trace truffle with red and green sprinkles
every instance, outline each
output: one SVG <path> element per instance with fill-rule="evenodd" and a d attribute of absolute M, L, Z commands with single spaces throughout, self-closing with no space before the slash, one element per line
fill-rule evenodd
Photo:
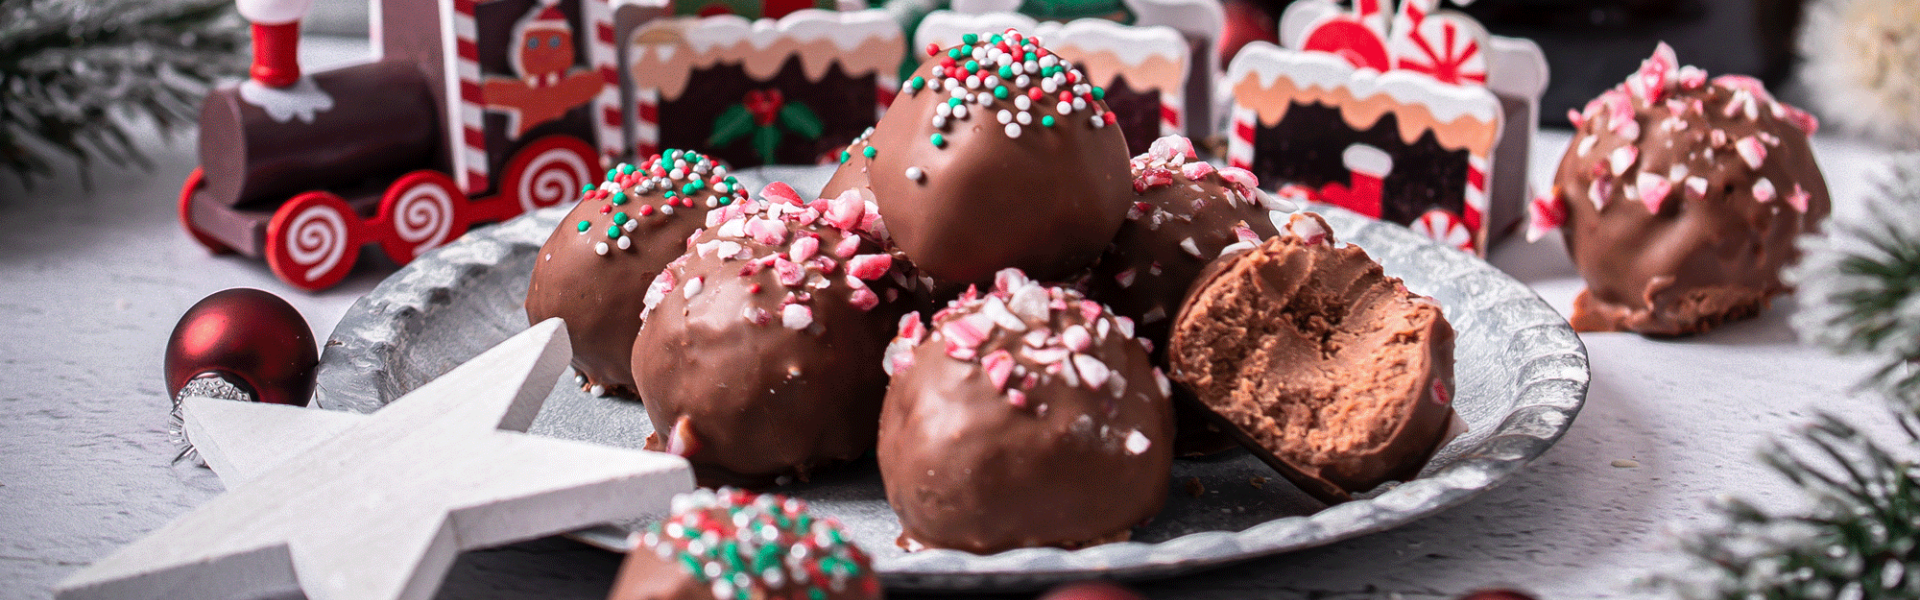
<path fill-rule="evenodd" d="M 945 284 L 985 283 L 1000 268 L 1019 268 L 1046 281 L 1064 279 L 1092 262 L 1112 238 L 1131 202 L 1127 146 L 1100 89 L 1090 84 L 1085 74 L 1044 47 L 1038 38 L 1012 31 L 965 36 L 961 45 L 935 52 L 902 85 L 901 93 L 872 131 L 849 146 L 841 166 L 821 194 L 831 197 L 852 189 L 870 197 L 887 217 L 895 242 L 919 269 Z"/>
<path fill-rule="evenodd" d="M 639 329 L 643 294 L 660 269 L 685 252 L 687 239 L 705 225 L 707 211 L 746 200 L 749 194 L 724 166 L 695 151 L 669 150 L 636 164 L 623 164 L 608 171 L 604 181 L 584 189 L 581 201 L 565 217 L 537 254 L 524 307 L 532 324 L 557 316 L 567 322 L 579 384 L 596 394 L 633 395 L 635 388 L 629 366 L 634 337 Z"/>
<path fill-rule="evenodd" d="M 764 486 L 807 477 L 818 470 L 862 456 L 874 447 L 877 420 L 888 380 L 879 363 L 894 324 L 912 301 L 904 265 L 882 249 L 885 229 L 876 210 L 854 194 L 805 202 L 785 183 L 768 184 L 758 199 L 709 212 L 709 227 L 692 239 L 689 251 L 662 270 L 644 294 L 643 326 L 632 344 L 631 370 L 656 431 L 646 447 L 687 457 L 701 485 Z"/>
<path fill-rule="evenodd" d="M 633 547 L 618 574 L 608 600 L 871 600 L 885 597 L 868 555 L 853 543 L 837 520 L 810 515 L 805 501 L 773 494 L 758 495 L 725 487 L 717 491 L 701 490 L 675 497 L 669 517 L 632 536 Z"/>
<path fill-rule="evenodd" d="M 1037 284 L 1015 268 L 998 272 L 993 287 L 984 293 L 970 289 L 924 324 L 917 313 L 903 317 L 884 361 L 892 379 L 882 414 L 876 454 L 888 499 L 902 526 L 901 544 L 911 551 L 930 546 L 983 553 L 1038 546 L 1075 548 L 1129 539 L 1132 529 L 1160 512 L 1170 485 L 1174 424 L 1169 400 L 1170 384 L 1134 336 L 1132 321 L 1067 288 Z"/>

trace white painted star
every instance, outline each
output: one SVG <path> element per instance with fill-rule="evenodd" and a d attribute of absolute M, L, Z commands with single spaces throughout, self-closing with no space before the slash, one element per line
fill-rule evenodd
<path fill-rule="evenodd" d="M 557 318 L 535 326 L 371 415 L 190 397 L 183 405 L 190 437 L 230 491 L 65 580 L 55 589 L 58 598 L 253 598 L 304 593 L 311 600 L 394 600 L 432 597 L 459 551 L 509 543 L 664 511 L 673 495 L 694 488 L 689 466 L 680 457 L 524 434 L 571 355 L 565 327 Z"/>

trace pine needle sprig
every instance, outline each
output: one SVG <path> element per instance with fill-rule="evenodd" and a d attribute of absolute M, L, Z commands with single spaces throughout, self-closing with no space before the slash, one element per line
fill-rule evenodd
<path fill-rule="evenodd" d="M 28 183 L 54 174 L 55 156 L 65 156 L 79 163 L 83 174 L 99 159 L 152 168 L 129 127 L 136 120 L 147 119 L 164 135 L 194 124 L 202 97 L 215 82 L 245 73 L 247 28 L 235 15 L 231 0 L 0 0 L 0 164 Z"/>
<path fill-rule="evenodd" d="M 1772 442 L 1761 454 L 1762 461 L 1802 491 L 1808 506 L 1803 510 L 1776 514 L 1739 499 L 1720 500 L 1721 528 L 1685 535 L 1678 546 L 1704 570 L 1655 576 L 1652 582 L 1691 600 L 1833 599 L 1864 600 L 1920 598 L 1920 426 L 1920 284 L 1920 154 L 1896 156 L 1858 212 L 1828 223 L 1826 235 L 1803 238 L 1801 263 L 1786 274 L 1797 287 L 1798 310 L 1793 323 L 1803 338 L 1841 354 L 1867 354 L 1879 363 L 1860 388 L 1882 395 L 1905 438 L 1885 445 L 1835 417 L 1824 413 L 1789 438 Z"/>
<path fill-rule="evenodd" d="M 1809 340 L 1843 354 L 1873 354 L 1882 360 L 1865 385 L 1887 396 L 1907 412 L 1920 411 L 1920 352 L 1920 153 L 1897 156 L 1865 202 L 1865 221 L 1830 223 L 1827 235 L 1803 238 L 1801 264 L 1787 272 L 1788 279 L 1799 286 L 1800 311 L 1794 318 L 1795 327 Z"/>
<path fill-rule="evenodd" d="M 1920 551 L 1920 471 L 1910 457 L 1900 457 L 1836 418 L 1822 414 L 1797 437 L 1801 451 L 1776 441 L 1762 455 L 1765 463 L 1805 491 L 1813 506 L 1804 513 L 1775 515 L 1738 498 L 1722 499 L 1718 507 L 1726 521 L 1723 529 L 1682 538 L 1680 548 L 1708 572 L 1660 576 L 1654 581 L 1692 600 L 1821 599 L 1871 600 L 1920 597 Z M 1908 450 L 1920 442 L 1909 419 L 1903 420 Z"/>

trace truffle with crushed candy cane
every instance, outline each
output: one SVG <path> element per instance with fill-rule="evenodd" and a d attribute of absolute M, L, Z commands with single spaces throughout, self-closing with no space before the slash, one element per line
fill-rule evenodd
<path fill-rule="evenodd" d="M 1246 170 L 1234 167 L 1217 168 L 1198 158 L 1189 139 L 1168 135 L 1152 142 L 1149 151 L 1130 160 L 1135 200 L 1112 243 L 1082 282 L 1088 296 L 1111 307 L 1114 313 L 1135 320 L 1137 337 L 1148 344 L 1156 365 L 1164 365 L 1166 339 L 1190 284 L 1207 264 L 1228 250 L 1248 248 L 1277 234 L 1270 212 L 1292 210 L 1296 207 L 1259 189 L 1258 180 Z M 1174 395 L 1177 427 L 1176 454 L 1183 456 L 1209 454 L 1236 447 L 1231 437 L 1214 426 L 1190 395 L 1177 388 Z"/>
<path fill-rule="evenodd" d="M 712 211 L 709 227 L 689 240 L 686 252 L 661 271 L 644 292 L 643 326 L 630 342 L 632 372 L 655 430 L 646 448 L 687 457 L 701 485 L 763 486 L 806 477 L 816 471 L 860 456 L 872 448 L 888 377 L 880 365 L 891 329 L 912 302 L 902 265 L 882 250 L 883 224 L 874 208 L 854 194 L 805 202 L 785 183 L 768 184 L 757 199 Z"/>
<path fill-rule="evenodd" d="M 893 377 L 881 416 L 877 458 L 889 501 L 902 525 L 901 545 L 910 550 L 931 547 L 987 553 L 1029 546 L 1080 547 L 1129 539 L 1132 528 L 1157 514 L 1165 501 L 1171 473 L 1173 428 L 1169 383 L 1134 336 L 1133 322 L 1067 288 L 1037 284 L 1016 268 L 997 272 L 993 286 L 985 291 L 970 289 L 924 323 L 917 313 L 903 317 L 883 363 Z"/>
<path fill-rule="evenodd" d="M 635 164 L 622 164 L 608 171 L 604 180 L 583 191 L 581 200 L 556 228 L 535 257 L 525 307 L 531 324 L 555 317 L 566 319 L 574 353 L 572 361 L 581 387 L 597 394 L 631 396 L 636 392 L 629 367 L 633 339 L 640 326 L 643 293 L 659 271 L 685 251 L 686 239 L 705 225 L 707 211 L 748 200 L 748 193 L 722 164 L 694 151 L 668 150 Z"/>
<path fill-rule="evenodd" d="M 899 96 L 872 130 L 849 146 L 838 169 L 821 193 L 832 197 L 852 189 L 875 201 L 888 218 L 895 242 L 919 269 L 946 286 L 985 283 L 997 270 L 1014 266 L 1046 280 L 1066 279 L 1092 262 L 1112 238 L 1130 205 L 1127 146 L 1099 88 L 1071 63 L 1060 59 L 1033 37 L 1010 30 L 1004 33 L 966 35 L 959 46 L 935 50 L 903 85 Z"/>
<path fill-rule="evenodd" d="M 1234 251 L 1210 264 L 1199 277 L 1174 324 L 1168 355 L 1170 377 L 1186 386 L 1247 449 L 1309 494 L 1331 505 L 1391 481 L 1411 481 L 1440 447 L 1465 428 L 1450 405 L 1454 394 L 1454 332 L 1436 301 L 1411 292 L 1356 245 L 1339 246 L 1321 216 L 1305 212 L 1291 217 L 1284 233 L 1249 249 Z"/>
<path fill-rule="evenodd" d="M 758 599 L 877 600 L 884 596 L 869 555 L 852 542 L 844 527 L 833 518 L 812 516 L 804 500 L 772 494 L 755 494 L 738 489 L 726 488 L 685 493 L 673 499 L 670 516 L 632 535 L 634 547 L 622 565 L 608 600 L 754 600 Z"/>
<path fill-rule="evenodd" d="M 1579 331 L 1631 331 L 1652 336 L 1688 335 L 1760 313 L 1786 288 L 1777 274 L 1799 257 L 1794 238 L 1815 231 L 1830 211 L 1828 191 L 1807 139 L 1818 126 L 1812 115 L 1774 99 L 1756 79 L 1735 75 L 1712 76 L 1693 66 L 1680 66 L 1671 48 L 1662 43 L 1634 74 L 1569 116 L 1578 129 L 1550 190 L 1531 204 L 1530 240 L 1558 228 L 1587 286 L 1576 298 L 1571 322 Z"/>

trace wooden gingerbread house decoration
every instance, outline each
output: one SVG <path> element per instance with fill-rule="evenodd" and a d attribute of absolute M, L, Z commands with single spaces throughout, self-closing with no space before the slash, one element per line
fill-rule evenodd
<path fill-rule="evenodd" d="M 472 225 L 505 220 L 528 210 L 572 200 L 603 169 L 603 158 L 620 153 L 623 139 L 610 9 L 604 0 L 494 0 L 382 1 L 373 8 L 377 58 L 368 62 L 303 75 L 293 57 L 303 2 L 295 0 L 241 0 L 242 14 L 254 20 L 259 49 L 252 80 L 210 92 L 201 114 L 200 163 L 183 187 L 178 207 L 190 235 L 211 250 L 264 258 L 278 278 L 311 291 L 335 285 L 354 267 L 363 245 L 377 244 L 392 261 L 402 264 L 457 237 Z"/>
<path fill-rule="evenodd" d="M 1315 192 L 1317 198 L 1384 220 L 1404 224 L 1447 245 L 1482 254 L 1494 233 L 1503 233 L 1518 222 L 1526 196 L 1525 167 L 1537 97 L 1545 82 L 1545 63 L 1531 42 L 1504 40 L 1496 44 L 1476 22 L 1456 12 L 1436 10 L 1437 0 L 1405 0 L 1396 11 L 1380 0 L 1357 0 L 1350 11 L 1325 0 L 1304 0 L 1291 6 L 1281 24 L 1286 48 L 1263 43 L 1250 44 L 1233 60 L 1226 82 L 1233 100 L 1228 163 L 1251 170 L 1271 185 L 1292 185 Z M 1507 89 L 1514 98 L 1504 101 L 1493 89 Z M 1513 165 L 1500 170 L 1501 158 Z"/>
<path fill-rule="evenodd" d="M 897 22 L 886 11 L 866 10 L 844 12 L 802 9 L 780 18 L 751 20 L 731 14 L 704 17 L 658 16 L 637 25 L 626 38 L 623 61 L 633 123 L 631 148 L 636 156 L 648 156 L 665 148 L 697 148 L 738 168 L 770 164 L 836 163 L 840 149 L 875 124 L 900 87 L 897 69 L 905 53 L 905 40 Z"/>

